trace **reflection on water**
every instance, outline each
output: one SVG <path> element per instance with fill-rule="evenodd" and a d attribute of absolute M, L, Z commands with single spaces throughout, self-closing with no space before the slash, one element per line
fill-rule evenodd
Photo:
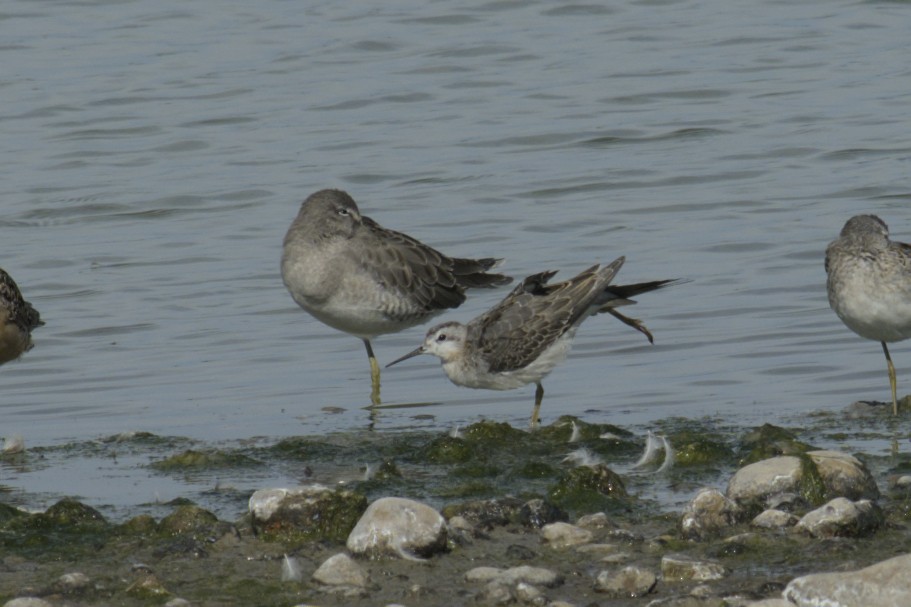
<path fill-rule="evenodd" d="M 46 320 L 26 358 L 1 368 L 3 435 L 22 434 L 28 446 L 61 444 L 136 430 L 212 441 L 318 433 L 368 425 L 369 382 L 361 345 L 302 314 L 284 290 L 278 272 L 281 238 L 305 195 L 327 186 L 350 190 L 365 214 L 455 255 L 504 257 L 503 271 L 518 277 L 551 268 L 563 279 L 592 264 L 627 255 L 621 282 L 683 277 L 693 282 L 646 297 L 633 311 L 656 334 L 654 347 L 603 318 L 587 322 L 568 361 L 548 377 L 544 421 L 565 413 L 642 428 L 669 416 L 716 416 L 746 425 L 787 420 L 803 412 L 840 409 L 855 399 L 889 396 L 879 348 L 847 332 L 826 304 L 822 253 L 848 217 L 862 210 L 880 213 L 898 239 L 910 239 L 906 87 L 909 70 L 902 26 L 911 7 L 904 3 L 634 2 L 610 8 L 536 1 L 432 4 L 405 1 L 381 6 L 338 3 L 299 5 L 268 0 L 258 3 L 55 2 L 53 11 L 17 1 L 5 11 L 2 163 L 4 253 L 1 261 Z M 375 428 L 445 427 L 484 417 L 524 424 L 534 387 L 499 394 L 457 388 L 428 360 L 384 373 L 384 403 L 440 403 L 434 407 L 384 409 Z M 424 327 L 375 340 L 381 363 L 417 345 Z M 468 320 L 497 302 L 506 292 L 479 292 L 445 318 Z M 911 390 L 911 352 L 899 345 L 893 350 L 902 394 Z"/>

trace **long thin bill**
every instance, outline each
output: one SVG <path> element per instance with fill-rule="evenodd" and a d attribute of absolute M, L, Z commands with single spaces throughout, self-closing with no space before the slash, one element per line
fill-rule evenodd
<path fill-rule="evenodd" d="M 421 346 L 412 351 L 405 355 L 389 363 L 385 367 L 387 368 L 398 363 L 413 357 L 423 354 L 425 349 Z"/>

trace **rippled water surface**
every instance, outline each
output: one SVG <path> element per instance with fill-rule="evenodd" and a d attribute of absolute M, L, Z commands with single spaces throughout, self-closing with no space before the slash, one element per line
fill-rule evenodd
<path fill-rule="evenodd" d="M 628 257 L 618 282 L 684 277 L 691 283 L 643 296 L 631 314 L 646 321 L 656 345 L 606 316 L 583 326 L 569 360 L 545 380 L 544 421 L 568 413 L 643 429 L 668 416 L 713 416 L 746 426 L 767 422 L 785 424 L 813 410 L 840 410 L 857 398 L 888 399 L 888 382 L 880 346 L 851 334 L 827 307 L 822 259 L 825 246 L 853 213 L 872 210 L 889 222 L 896 238 L 911 239 L 908 118 L 911 4 L 903 2 L 649 1 L 610 3 L 527 1 L 382 2 L 14 2 L 2 8 L 0 139 L 2 267 L 11 273 L 48 323 L 35 334 L 36 347 L 21 360 L 0 368 L 2 433 L 44 447 L 135 431 L 213 441 L 315 434 L 368 426 L 369 370 L 361 342 L 320 324 L 297 308 L 282 285 L 278 267 L 282 237 L 304 196 L 323 187 L 344 187 L 359 203 L 364 214 L 458 256 L 503 256 L 503 271 L 518 277 L 551 268 L 565 278 L 593 263 Z M 485 417 L 524 425 L 531 411 L 534 386 L 509 392 L 472 391 L 449 384 L 435 359 L 425 357 L 384 372 L 384 403 L 431 405 L 383 409 L 374 428 L 448 427 Z M 376 339 L 377 356 L 386 363 L 419 344 L 424 327 Z M 468 320 L 497 302 L 506 290 L 477 293 L 445 318 Z M 911 390 L 911 351 L 903 344 L 892 347 L 902 394 Z M 30 476 L 6 472 L 2 481 L 27 488 Z"/>

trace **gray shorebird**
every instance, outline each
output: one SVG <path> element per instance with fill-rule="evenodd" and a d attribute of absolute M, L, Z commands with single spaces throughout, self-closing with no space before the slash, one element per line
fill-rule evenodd
<path fill-rule="evenodd" d="M 16 283 L 8 273 L 0 268 L 0 365 L 17 358 L 25 352 L 32 348 L 31 330 L 44 324 L 37 310 L 27 301 L 23 297 Z"/>
<path fill-rule="evenodd" d="M 848 220 L 841 231 L 840 236 L 829 244 L 826 250 L 825 267 L 827 274 L 827 290 L 830 306 L 847 327 L 862 337 L 880 342 L 886 358 L 894 415 L 898 413 L 896 372 L 887 345 L 911 337 L 911 245 L 890 240 L 887 224 L 876 215 L 857 215 Z"/>
<path fill-rule="evenodd" d="M 533 427 L 537 425 L 544 391 L 540 381 L 566 357 L 577 329 L 590 316 L 605 312 L 643 333 L 653 344 L 653 336 L 640 320 L 626 317 L 614 308 L 635 303 L 630 297 L 658 289 L 679 281 L 662 280 L 630 285 L 609 285 L 625 261 L 623 256 L 606 266 L 595 265 L 563 283 L 547 284 L 556 272 L 548 271 L 529 276 L 495 307 L 464 325 L 457 322 L 446 322 L 430 328 L 421 346 L 391 363 L 387 367 L 420 354 L 429 354 L 441 358 L 443 370 L 453 383 L 465 387 L 499 390 L 509 390 L 531 383 L 536 383 L 535 403 L 531 421 Z"/>
<path fill-rule="evenodd" d="M 502 274 L 486 273 L 500 261 L 492 258 L 476 259 L 451 258 L 405 234 L 384 228 L 368 217 L 361 215 L 355 202 L 344 190 L 326 189 L 311 194 L 302 204 L 284 239 L 281 266 L 283 281 L 296 303 L 320 321 L 331 327 L 362 339 L 370 362 L 372 386 L 371 401 L 374 406 L 380 404 L 380 371 L 370 341 L 381 334 L 393 333 L 422 323 L 446 309 L 457 307 L 466 300 L 465 289 L 473 287 L 495 287 L 507 284 L 513 279 Z"/>

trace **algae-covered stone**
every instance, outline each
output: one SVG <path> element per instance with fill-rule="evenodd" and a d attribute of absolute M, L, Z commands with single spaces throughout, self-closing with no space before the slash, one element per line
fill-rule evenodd
<path fill-rule="evenodd" d="M 312 485 L 289 489 L 268 489 L 255 491 L 249 501 L 249 507 L 254 519 L 254 525 L 261 530 L 265 539 L 287 541 L 326 540 L 344 542 L 367 507 L 367 498 L 361 494 L 346 490 L 333 490 L 321 485 Z"/>
<path fill-rule="evenodd" d="M 145 514 L 140 514 L 130 519 L 119 526 L 118 530 L 122 535 L 131 536 L 151 535 L 158 532 L 158 522 L 151 515 Z"/>
<path fill-rule="evenodd" d="M 528 433 L 522 430 L 516 429 L 507 423 L 485 420 L 470 425 L 462 430 L 462 435 L 467 441 L 498 446 L 505 444 L 513 444 L 526 441 L 529 437 Z"/>
<path fill-rule="evenodd" d="M 0 526 L 10 520 L 29 516 L 28 513 L 13 506 L 4 503 L 0 503 Z"/>
<path fill-rule="evenodd" d="M 593 466 L 581 466 L 568 470 L 548 492 L 549 499 L 557 505 L 567 510 L 579 512 L 594 512 L 617 506 L 621 499 L 627 496 L 626 490 L 623 482 L 619 475 L 603 464 L 597 464 Z"/>
<path fill-rule="evenodd" d="M 550 523 L 568 520 L 569 516 L 567 512 L 547 500 L 538 498 L 534 498 L 523 504 L 518 513 L 516 522 L 526 527 L 539 528 Z"/>
<path fill-rule="evenodd" d="M 728 462 L 734 455 L 733 450 L 719 438 L 707 433 L 693 430 L 683 430 L 669 435 L 668 439 L 674 451 L 674 464 L 681 467 L 698 466 L 717 464 Z"/>
<path fill-rule="evenodd" d="M 516 498 L 506 497 L 497 499 L 483 500 L 476 500 L 449 505 L 443 508 L 442 512 L 445 518 L 449 519 L 455 516 L 460 516 L 477 527 L 487 529 L 497 526 L 502 526 L 517 521 L 524 503 Z"/>
<path fill-rule="evenodd" d="M 706 581 L 722 579 L 728 574 L 727 570 L 719 563 L 712 561 L 701 560 L 681 555 L 664 555 L 661 560 L 661 573 L 664 580 L 669 581 Z"/>
<path fill-rule="evenodd" d="M 769 499 L 777 495 L 796 493 L 810 505 L 817 506 L 834 497 L 843 496 L 855 499 L 863 497 L 874 498 L 879 495 L 873 476 L 860 461 L 846 454 L 828 451 L 812 451 L 796 456 L 780 456 L 750 464 L 738 470 L 728 483 L 727 496 L 750 509 L 758 511 L 764 509 Z"/>
<path fill-rule="evenodd" d="M 810 445 L 798 440 L 793 432 L 771 424 L 765 424 L 762 426 L 754 429 L 742 437 L 739 448 L 740 465 L 744 465 L 770 458 L 783 455 L 796 455 L 816 449 Z"/>
<path fill-rule="evenodd" d="M 133 598 L 141 600 L 152 601 L 159 603 L 172 595 L 154 574 L 146 574 L 126 588 L 126 594 Z"/>
<path fill-rule="evenodd" d="M 185 450 L 185 451 L 162 460 L 154 462 L 149 466 L 160 471 L 169 471 L 195 469 L 213 469 L 259 465 L 256 461 L 242 454 L 228 453 L 217 451 L 207 451 Z"/>
<path fill-rule="evenodd" d="M 33 526 L 38 527 L 93 527 L 106 526 L 107 522 L 100 512 L 91 507 L 72 499 L 62 499 L 47 509 L 44 513 L 38 514 L 33 517 Z"/>
<path fill-rule="evenodd" d="M 413 500 L 394 497 L 380 498 L 370 504 L 349 535 L 346 543 L 348 550 L 357 555 L 366 555 L 374 557 L 386 555 L 408 558 L 427 557 L 446 548 L 447 538 L 447 530 L 444 517 L 431 507 Z"/>
<path fill-rule="evenodd" d="M 163 518 L 158 526 L 159 531 L 163 534 L 172 536 L 183 535 L 203 536 L 208 535 L 219 522 L 217 518 L 213 513 L 194 505 L 186 505 L 178 507 L 175 511 Z"/>
<path fill-rule="evenodd" d="M 475 454 L 475 448 L 461 437 L 442 436 L 431 441 L 420 451 L 420 457 L 429 463 L 438 464 L 454 464 L 467 462 L 473 458 Z"/>

